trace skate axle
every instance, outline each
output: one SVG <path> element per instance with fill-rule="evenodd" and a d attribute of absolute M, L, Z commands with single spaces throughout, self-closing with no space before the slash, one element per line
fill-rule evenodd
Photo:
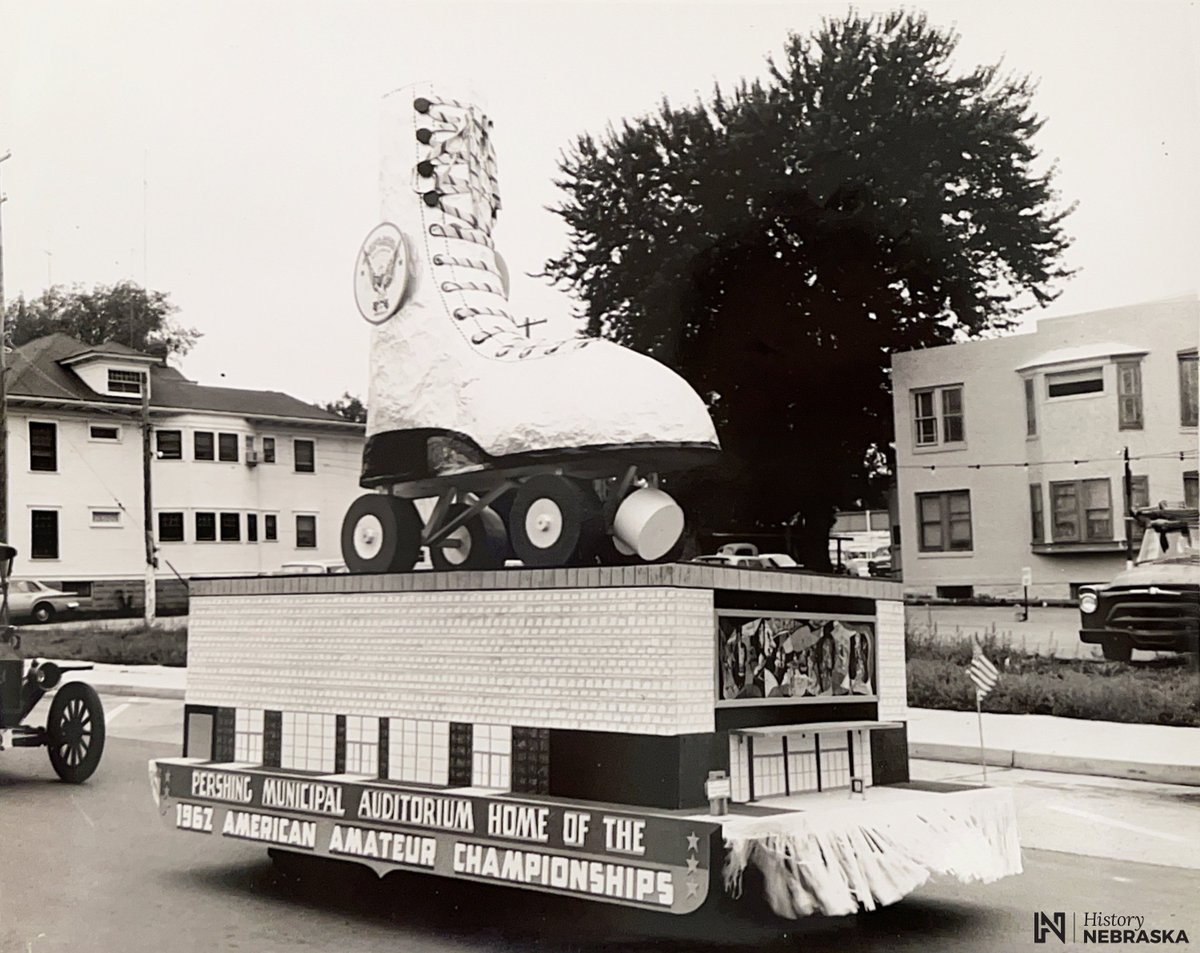
<path fill-rule="evenodd" d="M 439 545 L 449 536 L 485 510 L 500 496 L 515 486 L 511 481 L 504 481 L 483 496 L 465 505 L 463 509 L 448 521 L 441 525 L 457 492 L 453 490 L 446 491 L 441 495 L 429 520 L 422 531 L 422 543 L 431 546 Z"/>

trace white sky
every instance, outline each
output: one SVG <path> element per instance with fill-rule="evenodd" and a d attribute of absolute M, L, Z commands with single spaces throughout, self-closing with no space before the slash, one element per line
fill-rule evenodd
<path fill-rule="evenodd" d="M 381 2 L 33 2 L 0 0 L 0 153 L 14 153 L 1 167 L 6 298 L 37 295 L 50 283 L 109 283 L 127 278 L 170 293 L 182 322 L 205 333 L 182 369 L 202 383 L 281 390 L 315 402 L 366 389 L 368 330 L 353 304 L 351 269 L 361 240 L 378 219 L 378 99 L 389 89 L 428 77 L 463 77 L 485 92 L 495 128 L 503 203 L 498 239 L 512 270 L 516 312 L 566 322 L 572 302 L 528 273 L 565 248 L 565 229 L 544 207 L 557 201 L 555 159 L 577 134 L 654 108 L 664 94 L 680 103 L 764 71 L 766 54 L 779 51 L 789 30 L 803 33 L 849 9 L 844 3 L 661 2 L 445 3 Z M 1035 106 L 1049 120 L 1037 141 L 1045 157 L 1059 159 L 1062 198 L 1080 203 L 1067 228 L 1076 241 L 1067 262 L 1081 269 L 1045 317 L 1197 292 L 1200 251 L 1200 26 L 1197 2 L 1041 2 L 925 3 L 932 21 L 962 32 L 957 61 L 965 67 L 1004 60 L 1006 68 L 1041 79 Z"/>

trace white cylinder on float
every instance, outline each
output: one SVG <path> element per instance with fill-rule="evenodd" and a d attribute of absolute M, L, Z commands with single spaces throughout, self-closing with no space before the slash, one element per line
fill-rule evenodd
<path fill-rule="evenodd" d="M 637 554 L 642 560 L 651 561 L 661 558 L 677 543 L 684 529 L 684 514 L 679 505 L 666 492 L 646 486 L 633 492 L 621 502 L 614 519 L 614 536 L 615 540 Z"/>

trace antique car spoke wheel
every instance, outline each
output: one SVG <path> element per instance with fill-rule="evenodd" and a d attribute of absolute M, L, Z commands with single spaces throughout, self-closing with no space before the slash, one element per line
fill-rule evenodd
<path fill-rule="evenodd" d="M 47 727 L 48 752 L 52 766 L 60 779 L 69 783 L 81 783 L 91 776 L 98 766 L 103 750 L 105 738 L 105 723 L 102 703 L 93 687 L 79 682 L 68 682 L 60 687 L 54 696 L 49 713 Z"/>

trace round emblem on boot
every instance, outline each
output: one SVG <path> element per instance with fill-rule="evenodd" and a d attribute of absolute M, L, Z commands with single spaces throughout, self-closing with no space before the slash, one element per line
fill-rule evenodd
<path fill-rule="evenodd" d="M 398 227 L 385 221 L 372 229 L 364 241 L 356 259 L 354 283 L 356 303 L 363 317 L 372 324 L 381 324 L 394 315 L 403 302 L 408 283 L 409 262 L 403 237 Z"/>

